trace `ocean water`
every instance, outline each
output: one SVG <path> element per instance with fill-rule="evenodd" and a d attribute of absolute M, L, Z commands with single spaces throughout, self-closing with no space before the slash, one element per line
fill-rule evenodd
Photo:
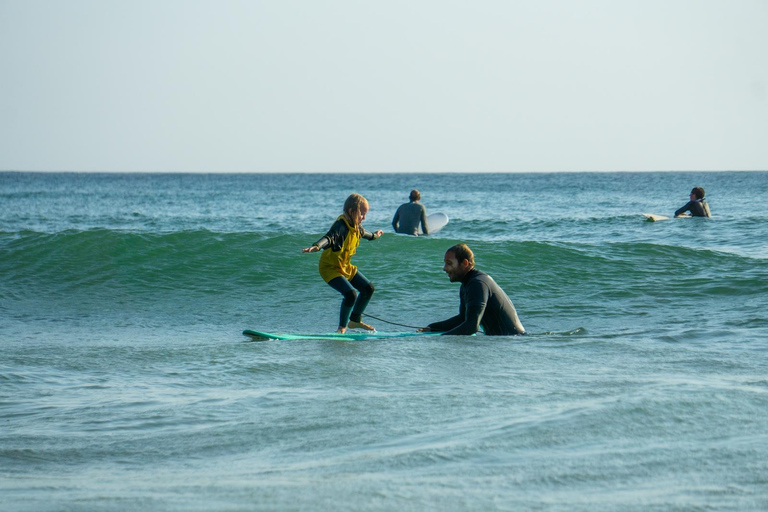
<path fill-rule="evenodd" d="M 768 241 L 768 172 L 641 173 L 291 175 L 0 173 L 0 508 L 4 511 L 373 510 L 768 510 Z M 280 332 L 330 332 L 336 327 L 340 297 L 318 277 L 316 255 L 299 252 L 327 231 L 351 191 L 367 196 L 371 209 L 364 226 L 387 233 L 379 241 L 363 241 L 353 261 L 377 287 L 366 318 L 381 331 L 401 331 L 452 316 L 458 309 L 458 288 L 441 272 L 444 249 L 464 241 L 475 251 L 478 268 L 490 273 L 513 299 L 528 337 L 434 337 L 351 341 L 252 342 L 240 334 L 244 328 Z M 392 234 L 390 218 L 412 188 L 419 188 L 429 212 L 444 211 L 452 221 L 434 236 L 416 238 Z M 670 215 L 687 201 L 692 186 L 704 186 L 714 218 L 645 222 L 641 212 Z"/>

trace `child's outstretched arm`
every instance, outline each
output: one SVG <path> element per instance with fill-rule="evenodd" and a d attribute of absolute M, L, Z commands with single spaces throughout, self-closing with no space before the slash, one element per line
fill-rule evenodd
<path fill-rule="evenodd" d="M 335 235 L 335 233 L 333 230 L 334 225 L 330 231 L 311 246 L 306 248 L 302 249 L 302 253 L 315 252 L 324 249 L 332 244 L 331 237 Z"/>
<path fill-rule="evenodd" d="M 369 232 L 363 228 L 362 231 L 363 231 L 361 237 L 370 240 L 375 240 L 382 236 L 383 235 L 383 231 L 382 230 L 378 230 L 374 232 L 373 233 Z"/>

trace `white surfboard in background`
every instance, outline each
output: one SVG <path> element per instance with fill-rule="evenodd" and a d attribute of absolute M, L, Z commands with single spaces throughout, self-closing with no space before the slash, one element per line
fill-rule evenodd
<path fill-rule="evenodd" d="M 427 222 L 429 234 L 433 234 L 439 231 L 448 224 L 449 220 L 448 216 L 440 211 L 436 213 L 430 214 L 427 217 Z M 423 235 L 423 231 L 419 225 L 418 235 Z"/>

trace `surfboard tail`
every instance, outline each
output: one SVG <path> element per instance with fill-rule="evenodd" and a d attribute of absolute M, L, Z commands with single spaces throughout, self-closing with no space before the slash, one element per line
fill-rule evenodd
<path fill-rule="evenodd" d="M 254 341 L 269 341 L 275 339 L 264 333 L 259 332 L 250 330 L 244 330 L 242 334 L 249 337 Z"/>

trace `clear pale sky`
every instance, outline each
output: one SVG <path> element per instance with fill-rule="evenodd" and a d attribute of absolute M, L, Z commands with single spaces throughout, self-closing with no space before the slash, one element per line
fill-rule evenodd
<path fill-rule="evenodd" d="M 192 0 L 0 0 L 0 170 L 251 172 L 497 172 L 668 170 L 768 170 L 768 0 L 545 0 L 541 1 L 353 0 L 196 1 Z"/>

